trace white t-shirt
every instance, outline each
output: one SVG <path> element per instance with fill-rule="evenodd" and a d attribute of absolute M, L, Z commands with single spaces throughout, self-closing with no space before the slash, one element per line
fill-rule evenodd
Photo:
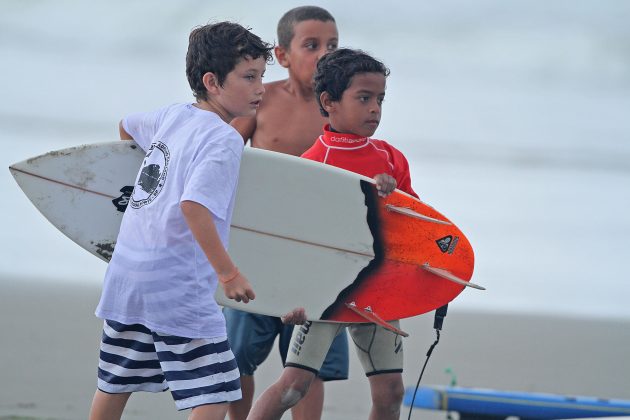
<path fill-rule="evenodd" d="M 123 218 L 114 253 L 105 276 L 102 296 L 96 311 L 96 316 L 128 324 L 141 324 L 154 331 L 189 338 L 212 338 L 226 336 L 225 321 L 220 308 L 214 299 L 217 282 L 217 276 L 189 228 L 180 209 L 180 202 L 187 200 L 197 202 L 210 210 L 223 245 L 227 248 L 230 223 L 235 199 L 243 141 L 237 131 L 213 113 L 199 109 L 191 104 L 175 104 L 153 112 L 130 115 L 123 120 L 123 127 L 147 153 L 137 178 L 129 204 Z"/>

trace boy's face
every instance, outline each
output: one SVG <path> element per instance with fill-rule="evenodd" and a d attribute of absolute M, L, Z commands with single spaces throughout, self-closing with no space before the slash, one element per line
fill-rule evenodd
<path fill-rule="evenodd" d="M 288 49 L 278 46 L 275 51 L 278 61 L 283 67 L 288 68 L 293 78 L 306 85 L 310 85 L 316 66 L 317 61 L 326 53 L 336 50 L 338 46 L 338 33 L 336 25 L 334 21 L 305 20 L 294 25 L 294 35 L 291 41 Z"/>
<path fill-rule="evenodd" d="M 382 104 L 385 95 L 386 79 L 382 73 L 361 73 L 355 75 L 339 101 L 331 101 L 328 92 L 323 92 L 320 99 L 324 108 L 329 114 L 329 120 L 332 127 L 339 132 L 355 134 L 364 137 L 372 136 L 380 124 Z"/>
<path fill-rule="evenodd" d="M 240 60 L 233 70 L 226 77 L 222 87 L 218 87 L 215 99 L 227 114 L 227 117 L 232 118 L 243 116 L 254 116 L 259 106 L 265 90 L 262 82 L 262 78 L 266 69 L 266 63 L 263 57 L 252 59 L 247 57 Z"/>

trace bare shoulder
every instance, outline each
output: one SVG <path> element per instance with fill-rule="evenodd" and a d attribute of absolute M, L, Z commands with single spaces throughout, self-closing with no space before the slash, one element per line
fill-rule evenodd
<path fill-rule="evenodd" d="M 278 94 L 282 95 L 283 88 L 282 85 L 285 81 L 281 80 L 264 84 L 265 90 L 262 101 L 255 117 L 238 117 L 232 120 L 231 124 L 241 135 L 245 142 L 254 138 L 256 132 L 260 130 L 259 121 L 271 118 L 273 119 L 275 114 L 281 115 L 283 111 L 278 109 L 278 104 L 282 104 L 285 98 L 278 98 Z"/>
<path fill-rule="evenodd" d="M 265 93 L 263 96 L 263 106 L 271 102 L 274 106 L 276 101 L 285 101 L 290 100 L 291 96 L 287 89 L 287 80 L 279 80 L 264 84 L 265 89 Z"/>
<path fill-rule="evenodd" d="M 274 92 L 280 89 L 284 89 L 284 87 L 289 79 L 280 79 L 282 80 L 278 80 L 266 83 L 264 85 L 266 92 L 267 93 L 265 94 Z"/>

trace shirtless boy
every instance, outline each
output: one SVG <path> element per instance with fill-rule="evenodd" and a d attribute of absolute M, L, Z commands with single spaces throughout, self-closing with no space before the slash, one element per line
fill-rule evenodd
<path fill-rule="evenodd" d="M 317 62 L 324 54 L 336 50 L 338 45 L 338 32 L 334 18 L 325 10 L 318 7 L 306 6 L 289 10 L 278 22 L 278 45 L 274 50 L 278 63 L 288 69 L 289 78 L 265 84 L 266 93 L 255 117 L 235 119 L 232 124 L 243 136 L 245 140 L 251 140 L 251 146 L 299 156 L 313 144 L 313 140 L 321 133 L 321 128 L 327 121 L 319 112 L 312 85 L 312 78 Z"/>
<path fill-rule="evenodd" d="M 265 84 L 265 95 L 255 117 L 235 118 L 231 123 L 241 134 L 246 142 L 250 140 L 252 146 L 298 156 L 311 147 L 327 120 L 320 114 L 312 84 L 312 79 L 318 59 L 327 53 L 336 50 L 338 45 L 338 33 L 334 17 L 321 7 L 305 6 L 289 10 L 279 21 L 277 30 L 278 44 L 274 51 L 278 62 L 288 70 L 289 78 Z M 229 413 L 231 420 L 240 420 L 246 418 L 252 405 L 254 390 L 254 371 L 269 355 L 275 339 L 278 334 L 281 357 L 284 363 L 292 331 L 292 326 L 284 325 L 279 318 L 253 314 L 227 308 L 223 311 L 227 322 L 229 342 L 235 354 L 241 375 L 243 399 L 230 404 Z M 345 330 L 341 332 L 335 339 L 320 371 L 305 398 L 292 409 L 293 420 L 320 419 L 323 407 L 324 381 L 348 379 L 348 345 Z"/>

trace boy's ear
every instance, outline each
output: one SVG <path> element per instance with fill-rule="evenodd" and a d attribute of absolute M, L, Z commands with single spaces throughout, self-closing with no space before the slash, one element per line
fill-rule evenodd
<path fill-rule="evenodd" d="M 320 94 L 320 101 L 323 109 L 330 114 L 330 113 L 334 111 L 337 102 L 332 100 L 331 95 L 327 92 L 325 91 Z"/>
<path fill-rule="evenodd" d="M 219 92 L 219 88 L 220 88 L 218 80 L 214 73 L 210 72 L 208 72 L 203 75 L 202 79 L 204 86 L 208 92 L 216 96 Z"/>
<path fill-rule="evenodd" d="M 284 67 L 287 68 L 289 67 L 288 52 L 284 47 L 277 45 L 274 49 L 274 53 L 279 64 Z"/>

